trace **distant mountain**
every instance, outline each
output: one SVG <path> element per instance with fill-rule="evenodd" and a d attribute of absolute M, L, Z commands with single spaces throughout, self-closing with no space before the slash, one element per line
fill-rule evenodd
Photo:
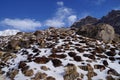
<path fill-rule="evenodd" d="M 107 14 L 107 15 L 102 17 L 99 22 L 99 23 L 103 22 L 101 23 L 105 23 L 109 24 L 114 27 L 116 33 L 120 34 L 120 10 L 112 10 L 112 11 Z"/>
<path fill-rule="evenodd" d="M 18 30 L 10 29 L 6 29 L 8 30 L 0 31 L 0 36 L 6 36 L 15 35 L 19 32 L 21 31 Z"/>
<path fill-rule="evenodd" d="M 77 27 L 78 28 L 84 25 L 89 24 L 94 24 L 98 22 L 98 19 L 90 16 L 88 16 L 74 23 L 71 27 Z"/>
<path fill-rule="evenodd" d="M 92 24 L 98 25 L 96 24 L 103 23 L 110 24 L 110 25 L 114 27 L 112 28 L 114 28 L 116 33 L 119 34 L 120 34 L 120 10 L 113 10 L 110 12 L 105 16 L 104 16 L 100 19 L 95 18 L 90 16 L 87 16 L 87 17 L 80 20 L 74 23 L 73 24 L 71 27 L 75 27 L 78 28 L 85 25 L 91 24 L 94 25 Z"/>

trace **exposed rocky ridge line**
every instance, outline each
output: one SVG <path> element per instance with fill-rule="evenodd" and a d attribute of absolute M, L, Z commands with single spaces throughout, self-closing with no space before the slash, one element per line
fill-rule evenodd
<path fill-rule="evenodd" d="M 105 80 L 109 80 L 120 79 L 120 69 L 119 71 L 120 63 L 120 43 L 114 43 L 108 44 L 98 40 L 86 37 L 81 36 L 76 34 L 76 30 L 75 29 L 67 28 L 55 29 L 57 28 L 51 28 L 49 29 L 44 31 L 40 30 L 32 33 L 23 33 L 21 32 L 16 35 L 12 36 L 3 37 L 1 38 L 1 42 L 0 61 L 0 73 L 5 79 L 6 80 L 34 80 L 101 80 L 99 79 Z"/>
<path fill-rule="evenodd" d="M 99 23 L 105 23 L 109 24 L 114 27 L 116 33 L 119 34 L 120 34 L 120 10 L 113 10 L 110 12 L 105 16 L 104 16 L 100 19 Z"/>
<path fill-rule="evenodd" d="M 98 22 L 99 20 L 99 19 L 89 16 L 88 16 L 84 18 L 78 21 L 77 21 L 74 23 L 73 24 L 71 27 L 73 27 L 80 28 L 80 27 L 85 25 L 88 24 L 94 24 Z"/>
<path fill-rule="evenodd" d="M 113 27 L 112 32 L 115 32 L 114 37 L 114 39 L 112 39 L 113 41 L 118 42 L 119 41 L 120 43 L 120 10 L 113 10 L 110 12 L 105 16 L 104 16 L 100 19 L 99 20 L 93 17 L 87 16 L 87 17 L 80 20 L 74 23 L 71 27 L 79 28 L 79 31 L 77 33 L 84 36 L 91 37 L 95 39 L 99 39 L 95 37 L 97 32 L 98 34 L 100 30 L 98 30 L 96 29 L 97 25 L 101 24 L 108 25 Z M 104 34 L 104 35 L 108 32 L 106 31 L 105 31 L 105 34 L 104 33 L 101 34 Z M 106 42 L 106 40 L 102 39 L 102 40 Z M 111 35 L 106 36 L 108 35 L 105 36 L 107 37 Z M 98 26 L 101 27 L 103 26 Z M 105 28 L 103 29 L 105 30 Z M 109 42 L 108 40 L 107 42 Z M 83 31 L 85 32 L 82 32 Z M 86 32 L 88 33 L 85 33 Z"/>
<path fill-rule="evenodd" d="M 70 26 L 73 27 L 80 28 L 82 26 L 89 24 L 95 25 L 101 23 L 109 24 L 110 25 L 114 27 L 112 28 L 114 28 L 116 33 L 119 34 L 120 34 L 120 10 L 113 10 L 110 12 L 105 16 L 104 16 L 100 19 L 95 18 L 90 16 L 88 16 L 72 24 L 74 25 Z"/>

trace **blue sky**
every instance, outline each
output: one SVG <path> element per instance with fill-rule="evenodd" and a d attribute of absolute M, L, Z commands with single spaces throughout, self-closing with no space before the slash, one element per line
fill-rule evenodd
<path fill-rule="evenodd" d="M 75 21 L 85 17 L 86 16 L 90 15 L 97 18 L 100 18 L 105 15 L 109 12 L 114 9 L 120 9 L 120 0 L 0 0 L 0 30 L 13 29 L 21 30 L 22 31 L 34 31 L 38 29 L 44 29 L 50 26 L 57 27 L 68 27 Z"/>

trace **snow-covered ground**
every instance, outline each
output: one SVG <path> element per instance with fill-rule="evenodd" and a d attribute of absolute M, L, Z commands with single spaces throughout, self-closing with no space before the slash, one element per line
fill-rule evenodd
<path fill-rule="evenodd" d="M 0 36 L 5 36 L 16 35 L 18 31 L 19 32 L 21 31 L 18 30 L 10 29 L 6 29 L 8 30 L 0 31 Z"/>
<path fill-rule="evenodd" d="M 106 80 L 106 76 L 110 74 L 107 73 L 109 69 L 113 69 L 118 73 L 120 74 L 120 60 L 116 58 L 120 58 L 120 48 L 116 47 L 116 45 L 110 44 L 106 44 L 97 40 L 94 40 L 77 35 L 76 34 L 76 38 L 73 38 L 74 33 L 73 35 L 69 36 L 68 36 L 64 39 L 59 39 L 55 46 L 56 49 L 57 47 L 57 50 L 62 50 L 59 52 L 54 53 L 58 55 L 63 54 L 67 56 L 63 58 L 57 58 L 57 57 L 54 59 L 58 59 L 62 62 L 60 66 L 56 67 L 53 64 L 52 60 L 50 60 L 46 63 L 45 64 L 39 63 L 37 63 L 33 60 L 37 57 L 43 57 L 50 58 L 50 55 L 53 54 L 52 51 L 53 48 L 49 48 L 45 47 L 46 48 L 40 48 L 39 45 L 35 44 L 31 45 L 31 47 L 26 49 L 25 48 L 20 50 L 16 53 L 11 53 L 17 56 L 14 58 L 9 59 L 6 63 L 10 66 L 9 67 L 7 66 L 3 67 L 2 70 L 2 71 L 6 71 L 5 72 L 4 76 L 6 76 L 6 73 L 10 71 L 15 69 L 19 70 L 18 74 L 14 77 L 14 80 L 31 80 L 31 78 L 33 78 L 37 72 L 45 73 L 48 75 L 46 76 L 51 76 L 55 78 L 57 80 L 64 80 L 63 76 L 65 75 L 65 67 L 68 63 L 72 63 L 73 64 L 77 67 L 77 71 L 79 74 L 83 74 L 85 76 L 81 79 L 84 80 L 88 80 L 88 79 L 87 75 L 88 71 L 86 71 L 80 68 L 80 66 L 85 66 L 89 64 L 92 66 L 93 70 L 97 75 L 92 77 L 92 80 Z M 33 70 L 33 75 L 29 77 L 24 75 L 20 68 L 18 68 L 19 65 L 21 61 L 25 61 L 25 63 L 30 67 L 28 68 Z M 115 61 L 113 59 L 113 61 L 109 59 L 110 55 L 109 57 L 108 55 L 104 53 L 111 50 L 109 49 L 113 49 L 113 48 L 115 49 L 115 53 L 116 55 L 111 57 L 115 57 Z M 75 56 L 80 56 L 82 60 L 81 61 L 77 61 L 72 57 L 69 56 L 68 52 L 73 52 L 77 55 Z M 93 55 L 92 52 L 96 50 L 94 49 L 97 47 L 100 47 L 106 50 L 101 53 L 97 53 L 97 50 L 96 53 L 96 54 Z M 103 70 L 97 69 L 93 66 L 95 65 L 102 65 L 106 68 Z M 84 54 L 89 54 L 95 57 L 95 59 L 89 58 L 90 57 L 85 57 Z M 36 56 L 30 61 L 28 61 L 28 55 Z M 108 57 L 106 58 L 101 58 L 95 55 L 103 55 Z M 104 66 L 103 62 L 105 59 L 108 63 L 108 66 Z M 49 69 L 48 70 L 44 70 L 40 68 L 43 66 L 45 66 Z M 47 41 L 45 42 L 54 44 L 56 42 L 52 41 Z M 116 78 L 120 77 L 120 76 L 110 75 L 114 78 Z M 32 50 L 37 49 L 38 51 L 39 52 L 35 52 Z M 77 48 L 84 50 L 80 52 Z M 63 48 L 61 49 L 58 47 L 62 46 Z M 26 53 L 28 54 L 24 54 L 24 51 L 28 52 Z M 38 53 L 39 53 L 39 55 L 35 55 Z M 65 44 L 68 44 L 66 47 Z M 8 80 L 9 80 L 9 78 L 5 79 Z M 85 41 L 86 39 L 86 43 Z M 69 37 L 71 38 L 68 38 Z"/>

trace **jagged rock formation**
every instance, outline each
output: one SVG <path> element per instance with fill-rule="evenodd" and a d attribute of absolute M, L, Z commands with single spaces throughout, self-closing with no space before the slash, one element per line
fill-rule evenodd
<path fill-rule="evenodd" d="M 88 37 L 97 39 L 102 40 L 106 43 L 108 43 L 112 42 L 113 38 L 114 40 L 115 34 L 113 27 L 107 24 L 101 24 L 103 23 L 96 25 L 97 26 L 93 25 L 85 25 L 81 27 L 80 28 L 77 32 L 77 34 L 82 35 Z"/>
<path fill-rule="evenodd" d="M 75 27 L 78 28 L 85 25 L 90 24 L 94 24 L 98 22 L 98 19 L 90 16 L 88 16 L 74 23 L 71 27 Z"/>
<path fill-rule="evenodd" d="M 105 42 L 112 42 L 107 39 L 105 39 L 106 38 L 108 38 L 112 37 L 112 39 L 109 40 L 113 40 L 113 35 L 114 35 L 114 41 L 116 42 L 120 42 L 120 10 L 113 10 L 110 12 L 105 16 L 104 16 L 100 19 L 99 20 L 95 18 L 88 16 L 87 17 L 80 20 L 74 23 L 71 27 L 75 27 L 80 29 L 79 30 L 77 33 L 79 33 L 81 35 L 94 38 L 96 39 L 100 39 L 99 38 L 95 37 L 97 32 L 98 34 L 100 30 L 95 29 L 94 27 L 98 26 L 100 23 L 101 24 L 109 24 L 109 27 L 111 24 L 111 27 L 113 27 L 115 31 L 114 32 L 112 28 L 111 29 L 112 33 L 109 34 L 108 31 L 104 30 L 105 34 L 105 35 L 102 36 L 102 38 Z M 104 40 L 103 37 L 104 36 L 107 36 L 105 37 L 104 37 Z M 103 26 L 99 26 L 100 27 L 101 27 Z M 102 32 L 103 34 L 103 31 Z"/>
<path fill-rule="evenodd" d="M 0 51 L 0 79 L 2 76 L 6 80 L 57 80 L 99 80 L 105 80 L 114 79 L 119 80 L 120 78 L 120 43 L 114 43 L 108 44 L 98 40 L 86 37 L 80 36 L 82 35 L 77 35 L 75 30 L 70 28 L 64 28 L 58 29 L 54 28 L 50 28 L 50 29 L 43 31 L 39 31 L 31 33 L 23 33 L 21 32 L 16 35 L 12 36 L 2 37 L 0 38 L 1 42 Z M 13 42 L 11 41 L 16 40 Z M 9 44 L 10 46 L 7 45 Z"/>
<path fill-rule="evenodd" d="M 109 24 L 114 27 L 116 33 L 119 34 L 120 34 L 120 10 L 113 10 L 110 12 L 105 16 L 104 16 L 100 19 L 99 23 L 105 23 Z"/>

